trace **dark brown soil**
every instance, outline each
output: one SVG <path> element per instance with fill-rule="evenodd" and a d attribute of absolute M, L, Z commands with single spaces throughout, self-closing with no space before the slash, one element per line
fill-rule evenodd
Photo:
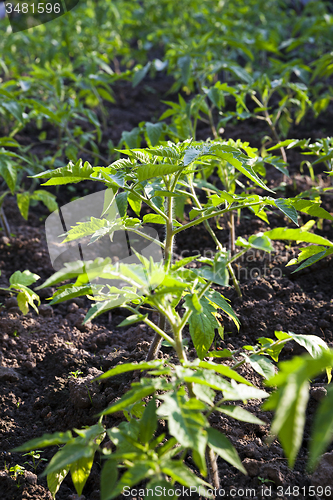
<path fill-rule="evenodd" d="M 43 303 L 38 316 L 34 311 L 22 317 L 14 299 L 3 291 L 0 297 L 0 383 L 1 411 L 0 420 L 0 500 L 51 500 L 51 495 L 46 486 L 46 480 L 35 475 L 41 473 L 46 462 L 41 462 L 35 471 L 28 458 L 9 450 L 47 432 L 63 431 L 96 423 L 95 415 L 128 389 L 133 375 L 111 378 L 105 385 L 93 386 L 87 393 L 86 383 L 100 373 L 121 362 L 144 360 L 153 333 L 141 325 L 124 328 L 117 327 L 124 317 L 121 308 L 102 316 L 91 325 L 81 326 L 89 304 L 87 299 L 79 299 L 51 308 L 45 299 L 53 292 L 49 289 L 40 292 Z M 318 335 L 333 347 L 332 259 L 327 259 L 299 273 L 293 274 L 285 265 L 293 255 L 294 250 L 276 242 L 274 255 L 248 254 L 235 270 L 241 282 L 243 300 L 237 298 L 234 289 L 217 287 L 231 302 L 241 321 L 241 329 L 238 333 L 232 322 L 225 318 L 225 340 L 218 340 L 220 347 L 238 348 L 244 345 L 255 343 L 258 336 L 274 337 L 274 329 Z M 219 460 L 220 480 L 226 497 L 239 499 L 246 498 L 314 498 L 309 492 L 309 486 L 318 484 L 318 478 L 305 474 L 306 452 L 310 426 L 306 427 L 303 445 L 294 469 L 290 471 L 277 440 L 269 448 L 265 443 L 269 425 L 260 427 L 235 421 L 219 415 L 213 415 L 211 421 L 214 426 L 225 432 L 237 449 L 249 475 L 244 476 L 226 462 Z M 27 224 L 19 215 L 14 200 L 8 199 L 5 207 L 14 237 L 0 237 L 0 286 L 4 286 L 14 271 L 28 269 L 41 275 L 38 285 L 53 273 L 48 254 L 43 222 L 47 212 L 38 207 L 32 209 Z M 119 105 L 109 112 L 118 129 L 109 132 L 115 141 L 119 139 L 122 130 L 129 130 L 141 121 L 149 119 L 159 100 L 154 98 L 148 107 L 143 101 L 148 97 L 142 88 L 129 98 L 124 93 Z M 176 242 L 176 254 L 185 256 L 197 253 L 211 252 L 214 248 L 209 238 L 201 228 L 195 228 Z M 237 225 L 237 235 L 245 236 L 267 229 L 266 224 L 247 213 Z M 99 484 L 100 462 L 96 460 L 81 499 L 99 500 Z M 312 180 L 297 173 L 297 154 L 293 152 L 292 161 L 293 182 L 287 186 L 288 194 L 293 195 L 309 187 Z M 308 411 L 310 422 L 326 380 L 322 377 L 314 381 Z M 57 500 L 73 500 L 77 498 L 71 479 L 67 476 L 57 495 Z M 253 127 L 243 124 L 237 136 L 257 146 L 260 138 L 253 140 Z M 269 424 L 272 414 L 261 411 L 260 404 L 251 402 L 246 407 Z M 23 465 L 27 471 L 15 480 L 5 472 L 17 464 Z M 244 366 L 240 372 L 258 386 L 262 384 L 261 378 Z M 287 346 L 282 355 L 283 360 L 303 351 L 296 345 Z M 275 214 L 270 214 L 270 228 L 286 224 L 286 220 Z M 333 236 L 332 224 L 325 222 L 320 234 L 332 240 Z M 269 173 L 271 185 L 276 187 L 283 179 L 271 169 Z M 50 461 L 57 448 L 44 450 L 42 457 Z M 118 425 L 121 420 L 109 415 L 107 425 Z M 325 209 L 332 211 L 331 200 L 328 196 L 324 198 Z M 226 242 L 226 231 L 217 231 L 222 242 Z M 169 351 L 165 347 L 159 357 L 168 357 Z M 328 485 L 332 486 L 332 476 L 327 478 Z M 195 467 L 189 456 L 187 465 Z M 83 372 L 80 377 L 74 378 L 77 371 Z M 253 488 L 252 494 L 246 492 L 246 488 Z M 194 349 L 189 343 L 189 356 Z M 68 201 L 65 194 L 60 203 Z M 258 135 L 265 134 L 259 127 Z M 233 135 L 235 130 L 226 131 Z"/>

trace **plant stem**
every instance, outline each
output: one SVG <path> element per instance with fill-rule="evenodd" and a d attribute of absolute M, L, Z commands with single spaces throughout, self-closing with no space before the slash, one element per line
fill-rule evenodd
<path fill-rule="evenodd" d="M 214 489 L 220 490 L 220 484 L 218 470 L 216 455 L 212 449 L 208 447 L 207 450 L 206 454 L 206 458 L 208 465 L 209 483 L 213 485 Z"/>
<path fill-rule="evenodd" d="M 215 233 L 211 227 L 208 220 L 206 220 L 203 222 L 206 229 L 212 238 L 215 243 L 217 248 L 222 252 L 223 248 Z M 234 287 L 235 287 L 238 297 L 242 297 L 241 290 L 233 269 L 230 262 L 227 267 L 232 279 Z M 192 181 L 190 183 L 191 187 L 192 195 L 193 200 L 194 199 L 195 203 L 200 210 L 202 207 L 196 195 Z M 233 221 L 233 245 L 235 244 L 234 223 L 234 218 Z M 230 216 L 233 216 L 233 212 L 230 212 Z M 234 248 L 235 250 L 235 245 Z"/>
<path fill-rule="evenodd" d="M 165 271 L 167 272 L 169 270 L 172 259 L 173 244 L 174 240 L 173 222 L 173 218 L 174 198 L 172 197 L 167 197 L 166 204 L 166 211 L 168 218 L 166 225 L 165 250 L 164 255 Z"/>
<path fill-rule="evenodd" d="M 239 283 L 235 274 L 232 266 L 230 262 L 227 266 L 227 268 L 231 276 L 232 281 L 237 293 L 238 297 L 240 298 L 242 297 L 242 293 L 240 288 Z"/>
<path fill-rule="evenodd" d="M 163 338 L 169 342 L 175 349 L 175 343 L 173 339 L 167 335 L 164 331 L 166 327 L 167 321 L 165 317 L 160 313 L 159 316 L 159 326 L 153 325 L 157 328 L 153 328 L 155 332 L 155 335 L 151 344 L 145 360 L 147 362 L 156 359 L 161 346 L 162 340 Z M 148 319 L 149 323 L 145 322 L 146 324 L 152 328 L 151 323 Z"/>
<path fill-rule="evenodd" d="M 167 217 L 166 226 L 166 234 L 164 246 L 164 262 L 165 272 L 168 272 L 172 261 L 172 256 L 174 236 L 173 227 L 173 204 L 174 200 L 173 197 L 167 197 L 166 204 L 166 213 Z M 160 312 L 158 332 L 155 328 L 155 335 L 147 355 L 146 357 L 146 361 L 156 359 L 161 345 L 163 335 L 160 334 L 166 330 L 167 324 L 167 320 L 160 310 Z M 175 341 L 172 340 L 171 344 L 177 349 L 176 344 L 177 342 L 175 338 Z M 167 334 L 163 334 L 165 335 L 170 338 Z M 173 187 L 175 188 L 175 182 Z"/>
<path fill-rule="evenodd" d="M 261 205 L 264 202 L 254 202 L 248 204 L 244 207 L 244 205 L 237 205 L 231 208 L 231 207 L 214 212 L 196 219 L 174 230 L 174 235 L 178 234 L 178 233 L 200 223 L 213 217 L 215 217 L 229 212 L 232 210 L 236 210 L 240 208 L 246 208 L 253 206 Z"/>
<path fill-rule="evenodd" d="M 265 109 L 264 113 L 264 117 L 262 117 L 268 124 L 272 132 L 277 143 L 281 142 L 281 140 L 278 134 L 275 126 L 271 119 L 267 109 Z M 268 106 L 268 102 L 270 98 L 270 97 L 267 98 L 265 104 L 261 103 L 259 99 L 258 99 L 253 95 L 252 94 L 252 98 L 260 107 L 265 108 Z M 287 164 L 287 158 L 286 153 L 284 147 L 281 146 L 280 149 L 283 161 Z M 286 182 L 286 175 L 284 175 L 283 178 L 284 182 Z"/>
<path fill-rule="evenodd" d="M 174 347 L 175 347 L 175 342 L 169 335 L 165 333 L 164 329 L 161 328 L 160 325 L 158 326 L 147 318 L 144 321 L 144 323 L 155 331 L 158 335 L 161 341 L 162 341 L 162 337 L 163 338 L 168 342 Z M 166 321 L 166 319 L 163 315 L 163 319 L 165 319 Z"/>
<path fill-rule="evenodd" d="M 3 229 L 6 236 L 9 237 L 10 237 L 10 227 L 7 220 L 5 213 L 2 207 L 0 209 L 0 219 L 1 225 Z"/>
<path fill-rule="evenodd" d="M 231 256 L 233 256 L 235 252 L 235 230 L 234 211 L 230 212 L 229 225 L 229 247 L 231 254 Z"/>

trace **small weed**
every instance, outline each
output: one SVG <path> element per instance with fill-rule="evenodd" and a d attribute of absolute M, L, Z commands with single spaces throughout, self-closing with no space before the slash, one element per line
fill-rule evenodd
<path fill-rule="evenodd" d="M 262 485 L 263 484 L 272 483 L 273 481 L 266 478 L 261 478 L 263 477 L 258 476 L 258 479 Z"/>
<path fill-rule="evenodd" d="M 29 452 L 23 455 L 23 456 L 27 456 L 31 457 L 32 461 L 32 463 L 27 461 L 23 463 L 26 464 L 33 468 L 35 474 L 39 465 L 42 461 L 47 461 L 47 459 L 41 457 L 41 453 L 43 453 L 43 451 L 39 450 L 33 450 Z"/>
<path fill-rule="evenodd" d="M 16 480 L 19 475 L 24 475 L 25 469 L 24 467 L 17 464 L 16 465 L 10 468 L 9 471 L 11 477 L 15 480 Z"/>
<path fill-rule="evenodd" d="M 83 374 L 84 373 L 80 370 L 75 370 L 77 371 L 72 371 L 68 376 L 68 378 L 74 378 L 76 379 L 82 376 Z"/>

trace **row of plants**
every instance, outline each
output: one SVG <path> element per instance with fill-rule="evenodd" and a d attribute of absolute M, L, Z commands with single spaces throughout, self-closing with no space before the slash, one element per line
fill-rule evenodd
<path fill-rule="evenodd" d="M 94 2 L 88 0 L 54 22 L 19 33 L 11 34 L 8 19 L 1 20 L 0 28 L 3 33 L 0 43 L 0 131 L 0 175 L 8 192 L 16 195 L 20 212 L 26 219 L 30 202 L 43 201 L 50 210 L 54 210 L 54 198 L 39 190 L 37 181 L 28 181 L 26 177 L 49 168 L 62 167 L 64 157 L 73 161 L 84 155 L 96 165 L 110 163 L 116 153 L 115 146 L 140 147 L 147 131 L 155 125 L 154 136 L 162 140 L 165 134 L 173 140 L 195 138 L 198 121 L 209 123 L 213 138 L 219 138 L 226 124 L 254 118 L 267 123 L 266 145 L 284 139 L 292 123 L 298 123 L 311 113 L 317 115 L 325 110 L 331 101 L 332 56 L 329 44 L 333 23 L 329 7 L 325 2 L 310 2 L 300 13 L 285 2 L 255 2 L 250 0 L 224 4 L 208 1 L 204 7 L 196 0 L 188 0 L 188 14 L 180 18 L 169 1 L 146 0 L 139 6 L 120 0 L 96 6 Z M 189 101 L 179 96 L 179 103 L 169 102 L 170 107 L 157 123 L 145 124 L 124 133 L 118 145 L 102 136 L 108 120 L 108 107 L 115 101 L 114 86 L 130 80 L 135 87 L 149 75 L 153 77 L 157 73 L 173 75 L 170 93 L 190 94 Z M 33 131 L 34 140 L 22 143 L 22 134 L 29 130 Z M 285 150 L 281 147 L 282 159 L 286 161 Z M 164 120 L 172 116 L 171 124 Z"/>

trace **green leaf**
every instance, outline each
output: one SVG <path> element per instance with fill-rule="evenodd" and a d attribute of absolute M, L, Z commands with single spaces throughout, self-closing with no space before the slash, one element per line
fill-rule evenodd
<path fill-rule="evenodd" d="M 148 138 L 152 146 L 156 146 L 159 142 L 163 131 L 164 126 L 163 123 L 155 123 L 155 124 L 148 122 L 147 121 L 145 125 Z"/>
<path fill-rule="evenodd" d="M 279 355 L 283 348 L 286 342 L 282 342 L 276 343 L 271 339 L 270 339 L 262 337 L 257 339 L 262 346 L 266 347 L 265 348 L 265 353 L 266 353 L 276 362 L 278 362 L 278 359 Z M 285 334 L 285 332 L 281 332 L 275 331 L 275 335 L 279 340 L 288 339 L 290 338 L 288 334 Z M 271 345 L 266 345 L 269 344 Z"/>
<path fill-rule="evenodd" d="M 227 161 L 244 175 L 257 185 L 262 188 L 270 192 L 274 192 L 267 187 L 264 183 L 257 175 L 254 171 L 251 165 L 244 163 L 237 158 L 231 153 L 225 151 L 226 147 L 218 145 L 219 146 L 214 146 L 210 148 L 210 153 L 214 154 L 223 160 Z M 237 156 L 240 156 L 239 152 Z M 237 153 L 237 150 L 234 151 Z"/>
<path fill-rule="evenodd" d="M 139 70 L 134 73 L 132 82 L 133 88 L 135 87 L 144 79 L 148 72 L 150 68 L 151 64 L 150 60 L 143 68 Z"/>
<path fill-rule="evenodd" d="M 211 357 L 218 358 L 232 357 L 232 352 L 228 349 L 221 349 L 223 350 L 209 351 L 211 352 L 207 353 L 207 356 Z"/>
<path fill-rule="evenodd" d="M 178 65 L 181 71 L 182 79 L 182 81 L 185 86 L 188 85 L 188 81 L 190 77 L 191 67 L 191 57 L 187 55 L 183 56 L 178 59 Z"/>
<path fill-rule="evenodd" d="M 14 286 L 16 285 L 20 285 L 29 286 L 34 283 L 41 278 L 40 277 L 40 276 L 36 274 L 32 273 L 28 270 L 23 271 L 25 272 L 17 271 L 12 274 L 9 280 L 9 283 Z"/>
<path fill-rule="evenodd" d="M 142 321 L 148 317 L 148 314 L 144 315 L 140 314 L 135 314 L 130 316 L 129 316 L 118 325 L 118 327 L 130 326 L 131 325 L 136 323 L 140 321 Z"/>
<path fill-rule="evenodd" d="M 77 286 L 71 285 L 65 285 L 56 291 L 53 296 L 50 305 L 58 304 L 63 302 L 77 297 L 89 295 L 93 295 L 93 291 L 89 283 L 88 285 Z"/>
<path fill-rule="evenodd" d="M 309 245 L 308 247 L 302 248 L 300 253 L 298 254 L 297 258 L 292 259 L 286 264 L 286 268 L 288 266 L 294 265 L 312 257 L 317 258 L 319 255 L 319 260 L 322 254 L 326 254 L 326 248 L 322 246 Z M 309 264 L 303 263 L 304 264 L 308 265 Z M 297 270 L 301 268 L 299 266 L 299 268 Z"/>
<path fill-rule="evenodd" d="M 56 210 L 58 209 L 58 205 L 56 201 L 56 196 L 49 192 L 45 190 L 35 190 L 31 196 L 31 199 L 41 201 L 51 212 Z"/>
<path fill-rule="evenodd" d="M 124 131 L 122 132 L 121 141 L 123 141 L 129 149 L 138 148 L 140 145 L 140 130 L 137 126 L 130 131 Z"/>
<path fill-rule="evenodd" d="M 101 485 L 101 500 L 109 500 L 112 496 L 114 489 L 116 483 L 118 478 L 117 461 L 111 458 L 106 461 L 101 472 L 101 477 L 100 481 Z"/>
<path fill-rule="evenodd" d="M 21 293 L 18 293 L 17 298 L 18 306 L 24 315 L 26 315 L 29 311 L 29 307 L 28 305 L 29 303 L 26 296 L 23 292 L 19 292 Z"/>
<path fill-rule="evenodd" d="M 235 467 L 243 473 L 247 474 L 246 470 L 242 464 L 240 459 L 236 450 L 225 435 L 221 433 L 216 429 L 210 427 L 207 429 L 208 439 L 208 446 L 223 459 Z"/>
<path fill-rule="evenodd" d="M 244 355 L 245 358 L 247 363 L 258 373 L 266 379 L 268 379 L 273 376 L 276 373 L 274 365 L 273 365 L 271 360 L 264 356 L 254 354 L 250 356 L 248 356 Z"/>
<path fill-rule="evenodd" d="M 0 138 L 0 147 L 18 147 L 20 146 L 18 142 L 14 139 L 10 137 L 4 137 Z M 1 155 L 1 150 L 0 153 Z"/>
<path fill-rule="evenodd" d="M 73 464 L 81 459 L 94 457 L 93 456 L 95 449 L 93 444 L 88 444 L 85 442 L 78 442 L 76 438 L 69 442 L 55 454 L 49 463 L 46 469 L 43 473 L 43 475 L 47 475 L 53 472 L 62 470 L 69 465 Z"/>
<path fill-rule="evenodd" d="M 274 251 L 274 249 L 269 238 L 265 235 L 251 235 L 248 241 L 244 238 L 242 237 L 238 237 L 235 243 L 237 247 L 238 246 L 239 246 L 247 248 L 252 248 L 265 251 L 268 252 Z"/>
<path fill-rule="evenodd" d="M 189 256 L 191 257 L 184 258 L 172 265 L 171 270 L 174 271 L 175 271 L 182 267 L 186 267 L 185 266 L 198 258 L 198 256 Z"/>
<path fill-rule="evenodd" d="M 116 197 L 116 202 L 120 217 L 125 217 L 126 213 L 127 213 L 128 199 L 128 193 L 126 192 L 121 192 L 123 193 L 118 193 Z"/>
<path fill-rule="evenodd" d="M 221 309 L 232 319 L 236 326 L 239 331 L 240 323 L 240 322 L 236 314 L 225 298 L 219 292 L 210 290 L 205 293 L 205 297 L 211 302 L 215 304 Z"/>
<path fill-rule="evenodd" d="M 70 470 L 73 483 L 77 493 L 80 496 L 87 480 L 90 474 L 91 469 L 93 464 L 94 456 L 95 453 L 93 452 L 90 457 L 83 457 L 79 459 L 70 465 Z"/>
<path fill-rule="evenodd" d="M 17 193 L 17 204 L 21 214 L 26 221 L 28 218 L 28 214 L 31 196 L 29 192 L 26 192 L 22 193 Z"/>
<path fill-rule="evenodd" d="M 114 486 L 111 494 L 107 496 L 104 500 L 111 500 L 117 497 L 122 493 L 125 487 L 130 488 L 144 480 L 144 479 L 152 477 L 156 472 L 156 465 L 153 461 L 149 460 L 142 461 L 138 461 L 124 473 L 118 483 Z"/>
<path fill-rule="evenodd" d="M 194 487 L 201 488 L 201 494 L 206 498 L 211 498 L 211 496 L 203 487 L 203 485 L 210 486 L 209 484 L 202 480 L 200 478 L 184 465 L 182 461 L 178 460 L 167 460 L 162 463 L 162 472 L 171 477 L 175 481 L 184 486 L 189 487 Z"/>
<path fill-rule="evenodd" d="M 309 447 L 309 456 L 308 469 L 311 471 L 315 469 L 319 461 L 321 456 L 325 451 L 327 447 L 333 439 L 333 415 L 332 411 L 333 403 L 333 388 L 330 384 L 327 389 L 327 395 L 324 396 L 316 413 L 314 419 L 312 432 Z"/>
<path fill-rule="evenodd" d="M 223 92 L 215 86 L 210 88 L 207 95 L 215 106 L 219 109 L 225 104 L 225 101 Z"/>
<path fill-rule="evenodd" d="M 206 297 L 202 297 L 200 301 L 203 311 L 202 313 L 192 314 L 189 319 L 189 326 L 191 337 L 199 358 L 203 360 L 214 339 L 215 333 L 215 329 L 219 327 L 219 324 L 215 316 L 216 314 L 216 310 Z"/>
<path fill-rule="evenodd" d="M 127 198 L 129 204 L 135 213 L 140 217 L 141 206 L 142 202 L 141 202 L 140 198 L 131 192 L 132 193 L 129 193 Z"/>
<path fill-rule="evenodd" d="M 278 170 L 285 175 L 289 177 L 289 173 L 286 167 L 288 165 L 280 158 L 282 157 L 271 156 L 273 155 L 268 155 L 263 158 L 263 161 L 272 165 Z"/>
<path fill-rule="evenodd" d="M 139 363 L 127 363 L 121 364 L 104 373 L 104 374 L 100 376 L 95 380 L 101 380 L 107 378 L 124 373 L 137 370 L 142 370 L 157 369 L 163 367 L 163 361 L 159 360 L 155 360 L 147 362 L 143 361 Z"/>
<path fill-rule="evenodd" d="M 165 394 L 161 397 L 164 401 L 162 405 L 157 409 L 157 414 L 168 420 L 169 433 L 176 438 L 181 445 L 185 447 L 193 450 L 193 458 L 201 473 L 206 476 L 206 470 L 205 453 L 207 441 L 207 435 L 204 429 L 207 424 L 206 418 L 203 416 L 202 411 L 205 407 L 204 403 L 192 398 L 188 402 L 179 390 L 177 393 Z"/>
<path fill-rule="evenodd" d="M 200 302 L 196 293 L 192 293 L 194 294 L 189 294 L 185 296 L 185 304 L 186 308 L 191 310 L 194 314 L 202 313 L 203 312 L 203 308 Z"/>
<path fill-rule="evenodd" d="M 170 164 L 165 163 L 161 164 L 150 164 L 140 165 L 137 170 L 137 177 L 139 182 L 152 178 L 157 177 L 161 177 L 178 171 L 184 168 L 184 166 L 175 164 Z"/>
<path fill-rule="evenodd" d="M 315 358 L 320 356 L 324 350 L 328 350 L 328 345 L 320 337 L 313 335 L 305 335 L 295 334 L 292 332 L 288 332 L 292 339 L 296 341 L 296 342 L 307 350 L 311 356 Z"/>
<path fill-rule="evenodd" d="M 69 263 L 65 263 L 65 267 L 55 273 L 43 283 L 44 284 L 40 286 L 36 289 L 39 289 L 47 287 L 52 286 L 60 282 L 75 278 L 80 275 L 85 274 L 85 264 L 81 260 Z"/>
<path fill-rule="evenodd" d="M 76 183 L 80 182 L 84 180 L 90 180 L 91 176 L 94 172 L 93 168 L 87 161 L 83 164 L 80 158 L 75 164 L 70 161 L 67 166 L 63 167 L 53 170 L 49 170 L 37 175 L 33 176 L 35 178 L 48 178 L 49 180 L 42 185 L 62 185 Z"/>
<path fill-rule="evenodd" d="M 145 409 L 142 417 L 139 422 L 139 438 L 142 444 L 149 443 L 152 438 L 157 428 L 156 405 L 156 401 L 154 397 L 147 405 Z"/>
<path fill-rule="evenodd" d="M 279 363 L 279 372 L 265 383 L 269 386 L 278 387 L 277 391 L 271 395 L 267 402 L 262 407 L 267 410 L 276 410 L 271 429 L 271 440 L 278 436 L 288 459 L 288 463 L 292 468 L 301 445 L 306 416 L 306 408 L 309 396 L 309 380 L 323 371 L 324 369 L 333 365 L 333 350 L 322 350 L 319 357 L 313 358 L 310 356 L 294 357 L 292 360 Z"/>
<path fill-rule="evenodd" d="M 16 167 L 13 162 L 13 160 L 0 154 L 0 176 L 2 176 L 11 192 L 13 195 L 15 190 L 17 178 L 17 172 Z"/>
<path fill-rule="evenodd" d="M 225 365 L 217 364 L 211 361 L 207 362 L 208 361 L 199 361 L 201 362 L 195 364 L 201 368 L 207 369 L 209 370 L 213 370 L 217 373 L 221 374 L 225 377 L 235 380 L 238 382 L 251 386 L 252 384 L 242 376 L 236 372 L 236 371 L 229 367 Z"/>
<path fill-rule="evenodd" d="M 1 106 L 5 109 L 12 115 L 21 123 L 24 121 L 23 116 L 23 109 L 20 103 L 16 101 L 12 100 L 12 101 L 1 102 Z"/>
<path fill-rule="evenodd" d="M 76 226 L 72 226 L 70 230 L 66 233 L 66 237 L 62 243 L 73 241 L 77 239 L 83 238 L 90 235 L 93 235 L 103 229 L 112 229 L 113 225 L 106 219 L 98 219 L 94 217 L 90 217 L 90 221 L 84 222 L 78 222 Z"/>
<path fill-rule="evenodd" d="M 275 200 L 275 206 L 281 211 L 289 218 L 298 226 L 299 226 L 297 212 L 293 203 L 293 206 L 285 200 L 281 198 Z"/>
<path fill-rule="evenodd" d="M 325 250 L 327 251 L 322 251 L 316 252 L 316 255 L 312 255 L 307 261 L 302 263 L 293 273 L 297 272 L 305 268 L 310 266 L 316 262 L 333 253 L 333 248 L 329 249 Z"/>
<path fill-rule="evenodd" d="M 267 424 L 248 411 L 238 406 L 228 405 L 229 406 L 222 405 L 215 407 L 215 411 L 216 410 L 233 418 L 240 421 L 247 422 L 254 424 L 261 425 L 267 425 Z"/>
<path fill-rule="evenodd" d="M 315 234 L 306 231 L 302 231 L 302 228 L 296 229 L 291 229 L 283 227 L 279 227 L 264 233 L 268 237 L 273 240 L 284 240 L 305 242 L 318 244 L 320 245 L 324 245 L 332 247 L 333 243 L 325 238 Z"/>
<path fill-rule="evenodd" d="M 143 216 L 143 222 L 146 223 L 162 224 L 165 225 L 166 223 L 166 222 L 165 218 L 158 214 L 147 214 Z"/>
<path fill-rule="evenodd" d="M 59 489 L 63 481 L 66 477 L 69 471 L 69 467 L 59 471 L 57 471 L 47 475 L 47 482 L 48 488 L 52 494 L 52 498 L 55 499 L 55 496 Z"/>
<path fill-rule="evenodd" d="M 322 219 L 333 220 L 333 216 L 331 214 L 321 207 L 319 203 L 315 203 L 314 201 L 310 200 L 297 199 L 293 199 L 292 201 L 292 205 L 294 206 L 296 210 L 306 213 L 312 216 L 322 218 Z"/>
<path fill-rule="evenodd" d="M 203 151 L 204 150 L 193 147 L 188 147 L 183 158 L 183 162 L 184 166 L 187 166 L 194 161 L 199 158 L 203 153 Z"/>
<path fill-rule="evenodd" d="M 193 385 L 192 383 L 192 388 L 194 393 L 198 399 L 210 405 L 210 406 L 214 406 L 215 391 L 210 388 L 210 387 L 194 383 Z"/>
<path fill-rule="evenodd" d="M 309 384 L 307 379 L 299 373 L 291 373 L 285 386 L 281 389 L 279 397 L 279 404 L 271 428 L 271 433 L 274 437 L 277 434 L 288 459 L 289 466 L 293 467 L 297 455 L 301 445 L 306 416 L 306 409 L 309 397 Z"/>
<path fill-rule="evenodd" d="M 43 447 L 53 446 L 66 443 L 72 439 L 72 435 L 71 431 L 66 431 L 65 433 L 61 432 L 50 434 L 47 433 L 40 437 L 31 440 L 20 446 L 15 448 L 13 451 L 17 452 L 21 452 L 35 450 L 39 448 L 45 448 Z"/>
<path fill-rule="evenodd" d="M 211 281 L 218 285 L 225 286 L 229 286 L 229 274 L 226 266 L 220 266 L 218 269 L 217 266 L 207 267 L 209 266 L 204 266 L 193 270 L 197 275 L 207 280 L 207 281 Z"/>
<path fill-rule="evenodd" d="M 117 401 L 110 406 L 105 410 L 98 415 L 106 415 L 111 414 L 123 410 L 127 408 L 132 404 L 140 400 L 145 397 L 149 396 L 154 393 L 156 389 L 154 385 L 149 385 L 143 386 L 140 384 L 132 384 L 132 388 L 128 391 Z"/>

